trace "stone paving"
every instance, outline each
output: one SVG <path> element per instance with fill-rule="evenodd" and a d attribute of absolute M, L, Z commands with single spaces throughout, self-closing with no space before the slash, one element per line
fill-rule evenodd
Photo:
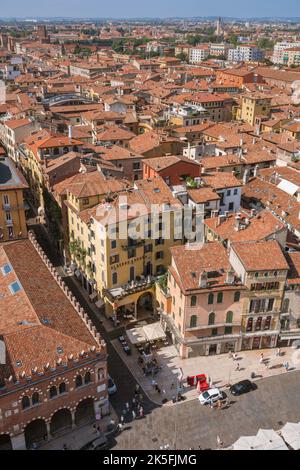
<path fill-rule="evenodd" d="M 157 356 L 162 369 L 154 378 L 150 377 L 145 377 L 142 370 L 137 363 L 138 355 L 134 346 L 132 348 L 132 356 L 126 356 L 117 338 L 111 342 L 115 349 L 126 364 L 151 400 L 160 405 L 165 397 L 170 401 L 176 393 L 177 385 L 177 377 L 180 367 L 183 371 L 184 377 L 202 374 L 206 374 L 207 378 L 211 379 L 213 385 L 224 390 L 229 385 L 245 379 L 251 379 L 251 374 L 253 371 L 256 375 L 255 381 L 264 378 L 287 373 L 283 365 L 288 361 L 290 370 L 300 369 L 300 350 L 295 351 L 293 348 L 281 348 L 281 357 L 277 356 L 277 349 L 243 351 L 237 354 L 236 361 L 227 354 L 205 357 L 199 357 L 187 359 L 183 359 L 179 358 L 176 348 L 172 346 L 162 348 L 157 351 Z M 187 387 L 185 380 L 184 382 L 184 394 L 188 400 L 196 399 L 198 395 L 196 387 Z M 161 390 L 161 394 L 157 393 L 151 383 L 154 379 Z M 263 362 L 260 356 L 263 354 Z M 168 402 L 167 407 L 172 403 Z"/>
<path fill-rule="evenodd" d="M 257 390 L 238 397 L 232 397 L 228 392 L 229 405 L 221 410 L 208 407 L 201 406 L 198 400 L 192 400 L 184 402 L 176 406 L 156 408 L 142 420 L 137 420 L 130 423 L 130 429 L 122 432 L 117 438 L 113 450 L 158 450 L 162 447 L 172 449 L 184 450 L 195 449 L 216 449 L 218 435 L 226 448 L 232 445 L 239 437 L 247 435 L 255 435 L 260 428 L 279 430 L 288 422 L 300 422 L 300 404 L 299 395 L 300 371 L 292 371 L 283 375 L 270 377 L 257 382 Z"/>

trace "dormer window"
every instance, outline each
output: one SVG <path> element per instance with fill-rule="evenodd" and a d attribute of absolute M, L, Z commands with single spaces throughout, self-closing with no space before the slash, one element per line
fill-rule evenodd
<path fill-rule="evenodd" d="M 17 281 L 13 282 L 13 283 L 9 285 L 9 288 L 12 294 L 14 295 L 18 293 L 18 292 L 22 290 L 21 283 L 20 285 L 19 281 Z"/>
<path fill-rule="evenodd" d="M 10 264 L 5 264 L 1 269 L 1 271 L 3 275 L 4 276 L 5 276 L 12 272 L 12 268 Z"/>

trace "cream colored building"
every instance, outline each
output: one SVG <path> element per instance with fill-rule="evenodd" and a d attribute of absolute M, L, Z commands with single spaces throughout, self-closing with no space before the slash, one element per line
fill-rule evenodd
<path fill-rule="evenodd" d="M 24 191 L 29 187 L 21 173 L 16 168 L 12 160 L 7 157 L 1 157 L 0 160 L 0 242 L 27 237 L 27 230 L 25 212 Z"/>
<path fill-rule="evenodd" d="M 137 181 L 133 189 L 113 194 L 109 197 L 103 197 L 103 202 L 93 207 L 80 211 L 79 206 L 75 209 L 76 198 L 69 192 L 68 202 L 69 218 L 70 248 L 75 274 L 82 279 L 84 285 L 92 296 L 96 294 L 104 301 L 107 315 L 116 317 L 128 312 L 136 316 L 145 310 L 151 312 L 155 309 L 154 295 L 155 289 L 155 279 L 160 275 L 164 274 L 171 260 L 170 247 L 182 243 L 182 235 L 181 203 L 174 198 L 170 190 L 161 178 L 150 180 Z M 158 208 L 155 216 L 151 212 L 151 204 L 156 204 Z M 174 213 L 181 213 L 179 218 L 174 221 Z M 176 230 L 181 236 L 176 239 Z"/>

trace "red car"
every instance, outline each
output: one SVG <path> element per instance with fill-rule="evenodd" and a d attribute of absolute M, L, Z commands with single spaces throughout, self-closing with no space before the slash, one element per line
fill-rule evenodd
<path fill-rule="evenodd" d="M 207 382 L 206 375 L 202 374 L 194 376 L 188 376 L 187 378 L 187 382 L 189 386 L 197 386 L 199 392 L 203 392 L 209 389 L 209 386 Z"/>

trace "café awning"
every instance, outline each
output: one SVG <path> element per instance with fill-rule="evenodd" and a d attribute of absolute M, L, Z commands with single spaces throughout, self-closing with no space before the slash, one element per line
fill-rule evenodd
<path fill-rule="evenodd" d="M 126 333 L 128 338 L 131 343 L 131 344 L 135 345 L 136 344 L 141 344 L 147 342 L 147 339 L 144 332 L 143 328 L 133 328 L 135 329 L 127 330 Z"/>
<path fill-rule="evenodd" d="M 143 327 L 144 333 L 148 341 L 154 341 L 166 338 L 166 334 L 161 326 L 160 321 L 156 323 L 150 324 Z"/>

